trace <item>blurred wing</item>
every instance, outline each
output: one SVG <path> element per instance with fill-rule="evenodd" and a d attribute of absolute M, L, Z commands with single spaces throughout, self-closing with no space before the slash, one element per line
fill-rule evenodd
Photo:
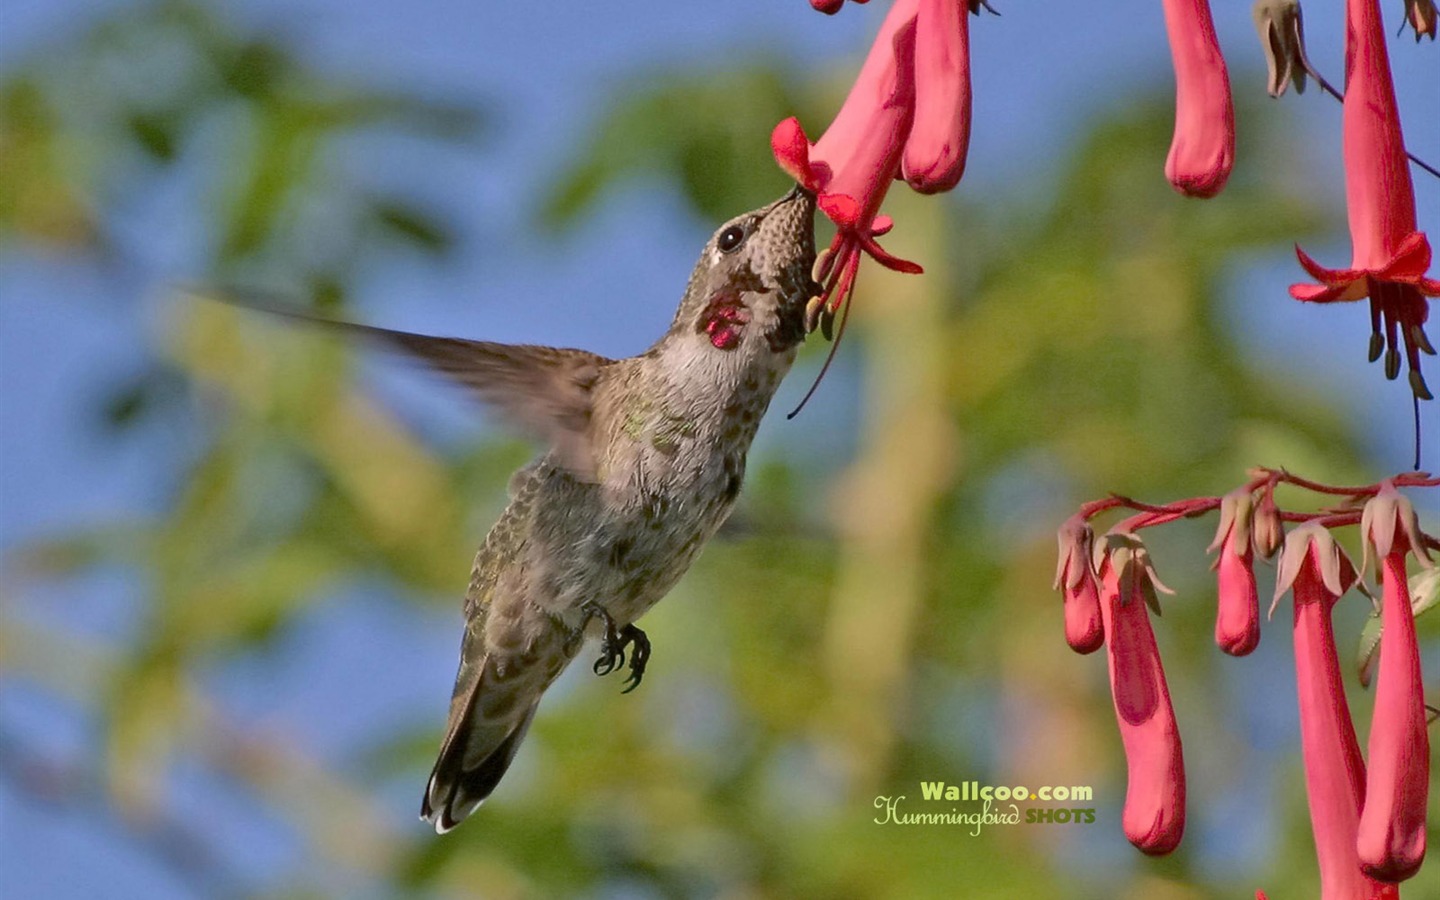
<path fill-rule="evenodd" d="M 248 291 L 204 289 L 191 291 L 198 295 L 307 322 L 370 339 L 407 353 L 457 381 L 515 426 L 549 444 L 561 465 L 584 480 L 594 480 L 595 464 L 591 445 L 592 393 L 601 369 L 614 361 L 584 350 L 508 344 L 428 336 L 323 318 Z"/>

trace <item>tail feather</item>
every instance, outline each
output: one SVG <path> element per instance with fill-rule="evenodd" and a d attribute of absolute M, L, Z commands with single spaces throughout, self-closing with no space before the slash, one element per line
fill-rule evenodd
<path fill-rule="evenodd" d="M 461 663 L 452 699 L 447 731 L 425 792 L 420 815 L 443 834 L 476 810 L 493 792 L 510 765 L 529 728 L 544 691 L 573 658 L 581 643 L 578 636 L 538 608 L 527 620 L 524 609 L 516 619 L 488 619 L 472 616 L 462 646 Z"/>
<path fill-rule="evenodd" d="M 446 740 L 430 776 L 422 803 L 421 818 L 434 825 L 438 834 L 448 832 L 476 810 L 490 795 L 508 769 L 534 717 L 539 701 L 533 702 L 508 732 L 473 727 L 474 701 L 472 697 L 469 709 Z M 485 738 L 498 732 L 499 740 L 492 748 L 484 748 Z"/>

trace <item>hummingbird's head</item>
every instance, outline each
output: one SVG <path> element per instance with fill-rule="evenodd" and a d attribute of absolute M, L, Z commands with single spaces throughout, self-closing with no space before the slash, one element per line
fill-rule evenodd
<path fill-rule="evenodd" d="M 793 350 L 805 338 L 804 315 L 807 301 L 821 291 L 811 276 L 816 256 L 814 234 L 815 194 L 797 186 L 779 200 L 725 222 L 709 240 L 695 269 L 671 330 L 705 341 L 718 352 L 741 352 L 748 357 L 764 351 L 779 353 Z"/>

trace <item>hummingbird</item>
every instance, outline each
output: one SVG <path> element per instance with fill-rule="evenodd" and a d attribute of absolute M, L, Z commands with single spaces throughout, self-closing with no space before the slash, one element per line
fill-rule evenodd
<path fill-rule="evenodd" d="M 762 417 L 807 333 L 807 308 L 822 289 L 813 279 L 815 195 L 798 185 L 782 198 L 725 222 L 706 242 L 669 329 L 640 355 L 615 360 L 582 350 L 440 338 L 324 319 L 251 301 L 241 303 L 320 322 L 405 351 L 458 381 L 513 424 L 543 440 L 546 452 L 511 477 L 509 502 L 476 553 L 466 593 L 459 665 L 440 750 L 424 792 L 420 816 L 442 834 L 452 829 L 489 798 L 513 760 L 546 690 L 593 638 L 600 643 L 594 673 L 607 675 L 627 665 L 626 694 L 641 683 L 652 644 L 635 622 L 677 583 L 731 512 L 742 485 L 748 451 Z"/>

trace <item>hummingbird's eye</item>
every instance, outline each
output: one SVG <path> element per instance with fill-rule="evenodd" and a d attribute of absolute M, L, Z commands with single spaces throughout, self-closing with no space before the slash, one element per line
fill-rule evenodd
<path fill-rule="evenodd" d="M 717 240 L 717 248 L 724 253 L 729 253 L 738 249 L 745 240 L 746 232 L 743 226 L 737 224 L 729 227 L 722 231 Z"/>

